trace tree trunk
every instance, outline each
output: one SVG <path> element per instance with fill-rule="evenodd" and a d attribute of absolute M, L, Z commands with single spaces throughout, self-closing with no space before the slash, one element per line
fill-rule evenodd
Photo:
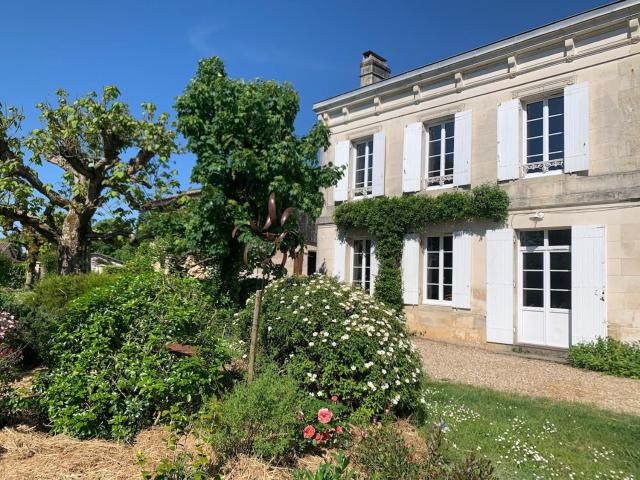
<path fill-rule="evenodd" d="M 90 225 L 90 221 L 83 220 L 75 211 L 71 210 L 65 219 L 62 228 L 62 233 L 58 245 L 58 267 L 60 275 L 67 275 L 81 273 L 86 273 L 90 271 L 90 239 L 88 235 Z"/>
<path fill-rule="evenodd" d="M 39 256 L 40 248 L 41 244 L 36 238 L 31 238 L 27 247 L 27 270 L 26 274 L 25 287 L 29 289 L 32 289 L 35 282 L 38 278 L 37 264 Z"/>

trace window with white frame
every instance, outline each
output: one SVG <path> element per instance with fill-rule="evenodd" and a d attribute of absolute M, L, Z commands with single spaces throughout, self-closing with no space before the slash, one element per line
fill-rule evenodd
<path fill-rule="evenodd" d="M 355 159 L 354 164 L 354 196 L 366 196 L 372 194 L 373 172 L 373 138 L 369 138 L 365 140 L 354 142 Z"/>
<path fill-rule="evenodd" d="M 453 184 L 454 164 L 454 134 L 455 124 L 453 119 L 439 124 L 428 126 L 427 153 L 427 169 L 426 187 L 433 187 Z"/>
<path fill-rule="evenodd" d="M 539 175 L 563 170 L 564 162 L 564 97 L 560 95 L 525 104 L 524 115 L 525 143 L 524 147 L 525 155 L 523 165 L 523 174 L 528 175 Z"/>
<path fill-rule="evenodd" d="M 425 302 L 452 302 L 453 257 L 453 237 L 450 235 L 432 236 L 426 238 L 425 259 L 426 271 L 425 282 L 426 286 L 425 291 Z"/>
<path fill-rule="evenodd" d="M 352 277 L 352 285 L 360 287 L 366 291 L 371 293 L 371 249 L 372 245 L 371 240 L 363 239 L 355 239 L 353 242 Z"/>

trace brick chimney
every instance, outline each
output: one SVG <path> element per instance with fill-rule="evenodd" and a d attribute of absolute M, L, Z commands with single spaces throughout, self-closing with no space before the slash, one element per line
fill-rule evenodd
<path fill-rule="evenodd" d="M 362 60 L 360 66 L 360 85 L 361 87 L 375 83 L 389 78 L 391 71 L 387 63 L 386 59 L 370 50 L 363 53 Z"/>

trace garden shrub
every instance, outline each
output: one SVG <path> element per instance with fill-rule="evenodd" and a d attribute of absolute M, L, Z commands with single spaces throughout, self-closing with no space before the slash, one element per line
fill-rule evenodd
<path fill-rule="evenodd" d="M 0 253 L 0 287 L 16 289 L 20 288 L 25 284 L 26 273 L 25 264 L 16 262 L 4 254 Z"/>
<path fill-rule="evenodd" d="M 17 367 L 19 365 L 21 352 L 10 345 L 10 338 L 13 334 L 15 330 L 15 317 L 10 313 L 0 309 L 0 426 L 4 425 L 11 416 L 13 393 L 11 383 L 16 379 Z"/>
<path fill-rule="evenodd" d="M 232 393 L 222 400 L 212 400 L 203 411 L 200 421 L 210 433 L 209 438 L 215 452 L 223 459 L 243 454 L 256 456 L 269 461 L 282 462 L 292 459 L 295 454 L 318 445 L 335 447 L 341 445 L 346 437 L 346 427 L 343 421 L 348 409 L 335 398 L 327 400 L 312 398 L 299 389 L 296 381 L 288 375 L 278 374 L 274 367 L 270 366 L 251 384 L 238 384 Z"/>
<path fill-rule="evenodd" d="M 605 338 L 599 338 L 595 341 L 576 345 L 570 347 L 568 355 L 569 362 L 572 366 L 606 373 L 618 376 L 640 379 L 640 342 L 625 343 L 609 337 Z"/>
<path fill-rule="evenodd" d="M 215 452 L 223 459 L 234 457 L 240 454 L 253 455 L 267 460 L 282 461 L 289 459 L 304 448 L 305 442 L 303 435 L 303 419 L 300 414 L 304 409 L 306 399 L 294 380 L 285 375 L 279 375 L 268 369 L 250 384 L 241 383 L 222 401 L 212 400 L 206 408 L 202 419 L 210 433 L 209 438 Z"/>
<path fill-rule="evenodd" d="M 229 358 L 223 342 L 206 330 L 211 310 L 209 300 L 202 292 L 199 283 L 195 280 L 154 273 L 141 275 L 124 275 L 113 284 L 92 290 L 71 304 L 52 342 L 52 368 L 35 385 L 54 432 L 64 432 L 80 438 L 93 437 L 130 438 L 140 429 L 163 417 L 180 422 L 197 409 L 205 398 L 218 390 L 222 379 L 222 367 Z M 168 342 L 188 343 L 197 347 L 197 356 L 184 356 L 169 352 L 165 347 Z"/>
<path fill-rule="evenodd" d="M 10 313 L 15 317 L 16 328 L 12 339 L 12 346 L 22 350 L 24 364 L 31 365 L 42 363 L 47 364 L 50 357 L 51 340 L 61 316 L 48 314 L 36 307 L 27 306 L 22 300 L 24 297 L 23 292 L 0 292 L 0 309 Z"/>
<path fill-rule="evenodd" d="M 326 399 L 335 395 L 354 411 L 358 410 L 358 418 L 365 419 L 389 409 L 400 411 L 410 410 L 417 404 L 422 376 L 421 362 L 414 349 L 404 325 L 403 317 L 395 311 L 376 301 L 360 289 L 350 287 L 323 276 L 308 277 L 290 277 L 275 281 L 266 288 L 261 311 L 260 346 L 263 357 L 286 369 L 312 397 Z M 243 331 L 249 332 L 255 297 L 251 297 L 244 310 L 238 313 L 237 320 Z"/>
<path fill-rule="evenodd" d="M 461 461 L 448 459 L 442 454 L 444 433 L 439 425 L 434 425 L 428 434 L 425 451 L 420 453 L 408 446 L 402 433 L 398 427 L 392 424 L 380 424 L 367 431 L 354 450 L 354 459 L 368 479 L 383 480 L 489 480 L 493 478 L 493 468 L 490 462 L 484 459 L 479 459 L 471 455 Z"/>
<path fill-rule="evenodd" d="M 36 308 L 42 311 L 44 315 L 49 315 L 55 317 L 64 314 L 69 303 L 92 289 L 111 284 L 116 281 L 117 276 L 112 274 L 87 273 L 61 276 L 59 275 L 52 275 L 46 276 L 36 284 L 31 292 L 27 293 L 22 296 L 22 301 L 27 307 Z"/>

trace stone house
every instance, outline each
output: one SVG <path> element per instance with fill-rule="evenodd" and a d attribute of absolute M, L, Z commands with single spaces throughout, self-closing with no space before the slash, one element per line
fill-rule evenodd
<path fill-rule="evenodd" d="M 331 128 L 331 147 L 322 154 L 322 162 L 347 166 L 347 174 L 336 187 L 325 190 L 326 206 L 318 223 L 317 260 L 329 274 L 372 290 L 376 274 L 375 239 L 363 232 L 348 232 L 339 236 L 332 217 L 336 204 L 373 196 L 433 195 L 488 183 L 499 185 L 510 197 L 508 221 L 500 225 L 489 222 L 439 225 L 404 238 L 402 273 L 404 303 L 409 327 L 427 337 L 465 343 L 521 345 L 565 349 L 576 343 L 607 335 L 627 341 L 640 338 L 640 0 L 626 0 L 600 7 L 392 77 L 386 60 L 373 52 L 365 52 L 361 63 L 359 88 L 316 103 L 313 111 Z"/>

